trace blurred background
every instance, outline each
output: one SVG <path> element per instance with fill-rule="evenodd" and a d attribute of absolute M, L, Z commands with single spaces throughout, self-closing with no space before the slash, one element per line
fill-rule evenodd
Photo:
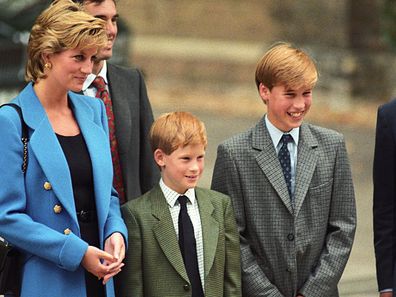
<path fill-rule="evenodd" d="M 257 93 L 254 81 L 256 63 L 270 45 L 277 41 L 288 41 L 306 50 L 316 60 L 320 75 L 318 84 L 314 92 L 314 103 L 307 120 L 336 130 L 345 135 L 353 173 L 358 211 L 358 227 L 352 254 L 340 283 L 341 296 L 377 297 L 372 229 L 372 166 L 377 106 L 396 96 L 396 0 L 215 0 L 190 1 L 186 0 L 117 0 L 117 6 L 120 17 L 120 31 L 113 60 L 117 64 L 138 66 L 145 74 L 148 91 L 155 116 L 167 111 L 182 110 L 192 111 L 206 123 L 209 139 L 206 161 L 206 170 L 200 186 L 209 187 L 218 144 L 230 136 L 243 131 L 254 125 L 266 111 Z M 25 48 L 31 26 L 36 16 L 51 1 L 45 0 L 0 0 L 0 101 L 5 102 L 11 99 L 24 84 Z"/>

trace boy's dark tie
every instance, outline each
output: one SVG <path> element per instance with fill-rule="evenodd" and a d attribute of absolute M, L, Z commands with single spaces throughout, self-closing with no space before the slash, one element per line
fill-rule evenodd
<path fill-rule="evenodd" d="M 115 131 L 115 123 L 113 111 L 112 104 L 109 94 L 106 88 L 106 84 L 103 78 L 98 75 L 92 83 L 92 84 L 97 90 L 96 97 L 102 99 L 104 103 L 106 110 L 108 120 L 109 132 L 110 143 L 113 166 L 114 174 L 113 180 L 113 184 L 119 195 L 120 201 L 121 204 L 125 202 L 125 196 L 122 175 L 117 142 Z"/>
<path fill-rule="evenodd" d="M 291 164 L 290 155 L 289 151 L 287 147 L 288 143 L 293 141 L 293 139 L 290 134 L 283 134 L 282 139 L 281 137 L 280 143 L 282 143 L 282 145 L 279 151 L 278 156 L 282 169 L 285 179 L 290 198 L 292 198 L 291 183 Z"/>
<path fill-rule="evenodd" d="M 187 211 L 187 203 L 188 197 L 184 196 L 179 196 L 178 200 L 180 205 L 179 220 L 178 219 L 179 237 L 179 244 L 181 252 L 185 266 L 192 288 L 192 297 L 204 297 L 201 281 L 199 273 L 196 245 L 193 226 Z"/>

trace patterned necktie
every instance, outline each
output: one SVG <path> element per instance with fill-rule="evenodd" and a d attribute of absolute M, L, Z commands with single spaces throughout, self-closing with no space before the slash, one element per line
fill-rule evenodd
<path fill-rule="evenodd" d="M 121 204 L 125 202 L 125 196 L 121 168 L 118 150 L 118 146 L 115 131 L 115 123 L 113 111 L 112 102 L 110 98 L 109 93 L 106 88 L 106 84 L 103 78 L 98 75 L 92 83 L 92 84 L 97 90 L 96 97 L 101 99 L 104 103 L 106 110 L 108 121 L 109 133 L 111 152 L 113 165 L 114 175 L 113 184 L 119 195 L 120 201 Z"/>
<path fill-rule="evenodd" d="M 285 179 L 290 198 L 292 198 L 291 183 L 291 164 L 290 155 L 289 151 L 287 147 L 288 143 L 292 142 L 294 140 L 293 139 L 290 134 L 283 134 L 282 139 L 281 137 L 280 143 L 282 143 L 282 145 L 279 151 L 278 156 L 282 169 Z"/>
<path fill-rule="evenodd" d="M 204 297 L 201 281 L 199 273 L 196 245 L 193 226 L 187 211 L 187 203 L 188 197 L 184 196 L 179 196 L 178 200 L 180 205 L 180 209 L 178 222 L 179 234 L 179 244 L 185 266 L 192 288 L 192 297 Z"/>

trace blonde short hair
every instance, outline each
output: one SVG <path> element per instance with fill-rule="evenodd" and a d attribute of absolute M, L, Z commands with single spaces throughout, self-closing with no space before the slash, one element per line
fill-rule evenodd
<path fill-rule="evenodd" d="M 153 153 L 156 149 L 160 149 L 167 155 L 169 155 L 180 147 L 184 147 L 193 144 L 202 144 L 206 150 L 207 142 L 207 136 L 205 126 L 203 122 L 189 112 L 172 112 L 170 113 L 163 114 L 157 118 L 151 126 L 150 135 L 150 142 Z"/>
<path fill-rule="evenodd" d="M 285 85 L 292 88 L 304 86 L 314 87 L 318 78 L 318 73 L 314 62 L 312 58 L 302 50 L 294 47 L 290 44 L 286 43 L 276 43 L 267 51 L 258 63 L 256 69 L 255 78 L 257 89 L 261 83 L 272 91 L 273 86 L 281 85 Z"/>
<path fill-rule="evenodd" d="M 98 48 L 104 47 L 108 41 L 104 21 L 94 17 L 84 11 L 82 4 L 77 4 L 70 0 L 56 0 L 38 16 L 31 30 L 27 51 L 27 61 L 25 77 L 26 81 L 35 81 L 46 77 L 44 73 L 44 62 L 43 54 L 59 53 L 65 50 L 79 48 L 79 49 Z"/>

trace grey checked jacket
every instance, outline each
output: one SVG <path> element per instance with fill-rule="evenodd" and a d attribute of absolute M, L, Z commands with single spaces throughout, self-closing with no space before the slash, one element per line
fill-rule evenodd
<path fill-rule="evenodd" d="M 294 297 L 298 292 L 307 297 L 338 297 L 337 285 L 347 262 L 354 238 L 356 223 L 355 199 L 350 167 L 343 137 L 337 132 L 308 124 L 303 124 L 300 129 L 296 173 L 295 206 L 292 206 L 280 164 L 263 117 L 255 127 L 226 141 L 219 146 L 212 182 L 212 189 L 225 193 L 232 198 L 241 241 L 242 283 L 244 297 L 263 296 L 277 296 Z"/>

